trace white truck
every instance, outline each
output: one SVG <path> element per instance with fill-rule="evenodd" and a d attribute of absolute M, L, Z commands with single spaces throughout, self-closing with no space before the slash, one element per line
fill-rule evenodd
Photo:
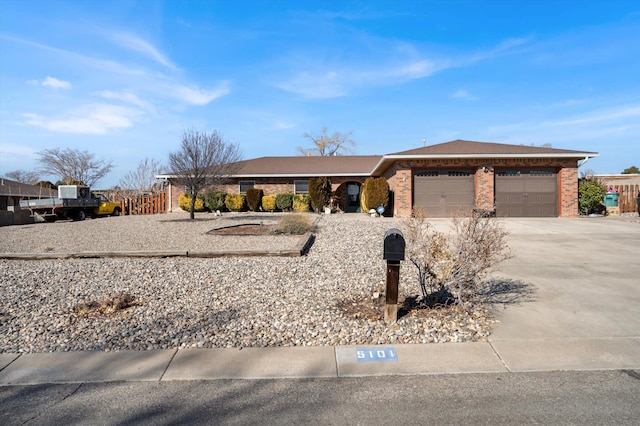
<path fill-rule="evenodd" d="M 21 209 L 30 211 L 31 216 L 50 222 L 60 219 L 84 220 L 88 215 L 95 217 L 101 214 L 119 215 L 121 211 L 120 206 L 116 203 L 112 203 L 100 194 L 97 197 L 92 194 L 88 186 L 76 185 L 60 185 L 58 188 L 58 197 L 53 198 L 20 200 L 20 205 Z"/>

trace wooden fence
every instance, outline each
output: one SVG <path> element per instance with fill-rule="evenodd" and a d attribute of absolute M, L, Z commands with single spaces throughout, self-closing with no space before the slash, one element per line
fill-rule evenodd
<path fill-rule="evenodd" d="M 121 204 L 122 208 L 122 214 L 127 215 L 147 215 L 163 213 L 167 212 L 167 191 L 162 191 L 157 193 L 140 195 L 128 195 L 114 194 L 111 201 Z"/>
<path fill-rule="evenodd" d="M 619 193 L 618 205 L 620 209 L 620 213 L 627 213 L 638 212 L 637 198 L 639 194 L 640 189 L 640 185 L 610 185 L 613 187 L 614 191 Z"/>

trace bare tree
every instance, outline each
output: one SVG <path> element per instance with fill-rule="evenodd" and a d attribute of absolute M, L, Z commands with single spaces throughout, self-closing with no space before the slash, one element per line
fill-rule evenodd
<path fill-rule="evenodd" d="M 465 215 L 454 217 L 451 222 L 452 232 L 439 232 L 426 219 L 424 212 L 417 210 L 405 223 L 407 231 L 407 252 L 409 260 L 416 268 L 424 304 L 430 306 L 447 303 L 453 297 L 459 305 L 479 294 L 482 289 L 481 279 L 486 272 L 502 261 L 510 257 L 507 241 L 508 232 L 497 219 L 483 216 L 483 212 L 474 210 Z"/>
<path fill-rule="evenodd" d="M 190 214 L 191 219 L 195 219 L 195 203 L 198 192 L 204 188 L 222 184 L 236 171 L 238 166 L 237 162 L 241 160 L 241 156 L 238 146 L 225 142 L 221 135 L 216 131 L 209 133 L 196 131 L 192 129 L 183 132 L 180 150 L 169 154 L 169 166 L 175 176 L 177 184 L 186 186 L 191 197 Z"/>
<path fill-rule="evenodd" d="M 313 148 L 306 148 L 298 147 L 298 151 L 301 155 L 308 156 L 329 156 L 349 154 L 353 152 L 352 147 L 355 147 L 356 143 L 353 139 L 351 139 L 352 132 L 343 133 L 335 132 L 331 135 L 328 135 L 327 131 L 328 131 L 327 127 L 323 127 L 319 135 L 311 135 L 305 132 L 304 137 L 311 140 L 315 147 Z"/>
<path fill-rule="evenodd" d="M 14 180 L 20 183 L 35 185 L 40 179 L 40 175 L 36 172 L 30 172 L 22 170 L 16 170 L 5 174 L 7 178 Z"/>
<path fill-rule="evenodd" d="M 70 184 L 79 182 L 88 186 L 92 186 L 99 180 L 105 176 L 113 167 L 112 162 L 102 159 L 96 159 L 94 155 L 85 150 L 84 151 L 69 149 L 52 148 L 54 149 L 46 149 L 39 153 L 42 173 L 57 176 L 62 184 Z"/>
<path fill-rule="evenodd" d="M 151 158 L 146 158 L 139 163 L 136 169 L 131 171 L 120 180 L 119 184 L 122 189 L 134 190 L 140 193 L 148 192 L 152 192 L 157 182 L 155 175 L 162 173 L 162 167 L 159 160 Z"/>

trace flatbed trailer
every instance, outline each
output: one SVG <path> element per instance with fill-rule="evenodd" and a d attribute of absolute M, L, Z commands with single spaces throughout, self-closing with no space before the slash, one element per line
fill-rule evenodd
<path fill-rule="evenodd" d="M 63 219 L 84 220 L 89 215 L 93 216 L 97 215 L 98 210 L 102 201 L 98 198 L 93 198 L 88 187 L 75 185 L 65 185 L 58 188 L 59 193 L 58 197 L 41 199 L 36 199 L 20 200 L 20 206 L 22 210 L 29 210 L 32 217 L 39 217 L 46 221 L 54 221 L 58 219 Z"/>

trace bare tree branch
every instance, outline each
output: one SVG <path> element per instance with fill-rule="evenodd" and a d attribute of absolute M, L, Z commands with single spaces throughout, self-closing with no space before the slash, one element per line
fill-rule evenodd
<path fill-rule="evenodd" d="M 46 149 L 39 153 L 42 173 L 57 176 L 62 184 L 81 183 L 92 187 L 95 183 L 106 175 L 113 167 L 112 162 L 102 159 L 96 159 L 94 155 L 86 151 L 67 149 L 54 148 L 52 149 Z"/>
<path fill-rule="evenodd" d="M 40 175 L 36 172 L 30 172 L 22 170 L 18 170 L 6 173 L 6 177 L 10 179 L 14 180 L 20 183 L 35 185 L 40 179 Z"/>
<path fill-rule="evenodd" d="M 312 135 L 305 132 L 304 137 L 311 140 L 315 147 L 311 148 L 306 148 L 298 147 L 298 151 L 301 155 L 308 156 L 329 156 L 350 154 L 353 153 L 352 147 L 355 147 L 356 143 L 353 139 L 351 139 L 352 132 L 343 133 L 335 132 L 330 136 L 327 133 L 328 129 L 325 125 L 322 129 L 319 135 Z"/>
<path fill-rule="evenodd" d="M 161 174 L 163 169 L 159 160 L 151 158 L 146 158 L 139 163 L 136 169 L 131 171 L 121 179 L 119 184 L 122 189 L 133 190 L 141 193 L 148 192 L 152 192 L 157 183 L 156 175 Z"/>
<path fill-rule="evenodd" d="M 223 184 L 229 177 L 237 171 L 238 163 L 241 159 L 241 155 L 237 145 L 227 143 L 217 131 L 210 133 L 196 131 L 192 129 L 183 133 L 180 150 L 169 154 L 169 166 L 175 176 L 176 183 L 186 186 L 191 196 L 190 218 L 194 220 L 195 204 L 197 193 L 206 187 Z"/>

